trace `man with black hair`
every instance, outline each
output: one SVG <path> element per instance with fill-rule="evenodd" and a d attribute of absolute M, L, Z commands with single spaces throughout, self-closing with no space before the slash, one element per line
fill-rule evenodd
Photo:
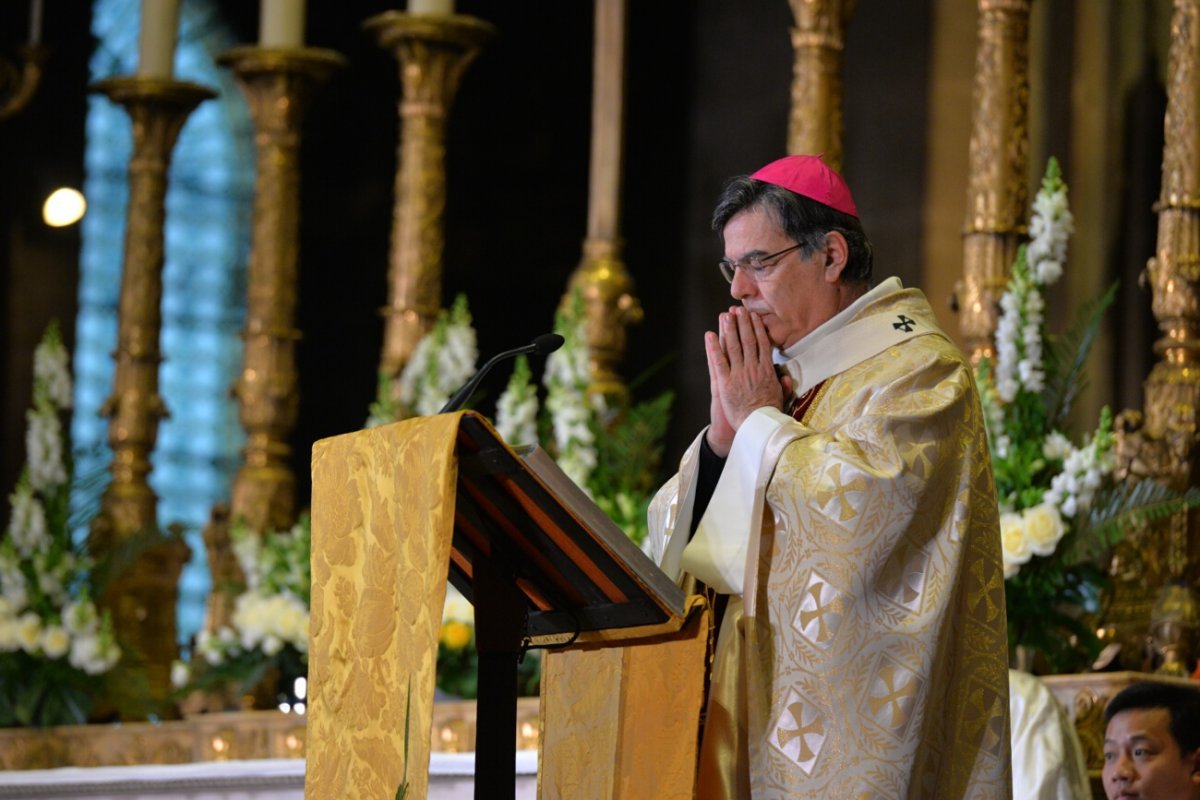
<path fill-rule="evenodd" d="M 715 642 L 699 755 L 699 798 L 1010 798 L 1007 647 L 998 515 L 982 410 L 970 363 L 939 328 L 925 296 L 893 277 L 872 286 L 872 252 L 846 182 L 816 156 L 788 156 L 726 184 L 712 219 L 725 244 L 719 268 L 736 302 L 704 337 L 710 378 L 710 423 L 684 455 L 678 474 L 661 489 L 650 509 L 651 548 L 666 572 L 713 601 Z"/>
<path fill-rule="evenodd" d="M 1106 707 L 1105 717 L 1107 725 L 1104 743 L 1103 783 L 1109 800 L 1200 800 L 1200 689 L 1182 685 L 1147 681 L 1131 685 L 1117 694 Z"/>

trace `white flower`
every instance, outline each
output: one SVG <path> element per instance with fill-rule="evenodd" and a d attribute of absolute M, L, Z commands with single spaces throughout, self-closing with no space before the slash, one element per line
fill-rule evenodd
<path fill-rule="evenodd" d="M 59 625 L 50 625 L 43 629 L 40 640 L 40 646 L 45 655 L 52 659 L 60 658 L 68 652 L 71 642 L 71 637 L 67 630 Z"/>
<path fill-rule="evenodd" d="M 10 617 L 0 617 L 0 653 L 17 651 L 21 646 L 18 631 L 19 625 L 17 619 Z"/>
<path fill-rule="evenodd" d="M 35 350 L 34 355 L 34 372 L 35 390 L 41 390 L 50 401 L 59 408 L 70 408 L 72 401 L 72 382 L 68 363 L 69 359 L 66 349 L 56 333 L 44 337 Z"/>
<path fill-rule="evenodd" d="M 1004 565 L 1006 578 L 1011 577 L 1019 570 L 1019 566 L 1028 562 L 1032 555 L 1029 542 L 1026 536 L 1022 516 L 1015 512 L 1007 512 L 1000 515 L 1000 524 L 1002 551 L 1002 560 Z"/>
<path fill-rule="evenodd" d="M 283 641 L 272 633 L 263 638 L 261 645 L 262 651 L 269 657 L 276 655 L 283 648 Z"/>
<path fill-rule="evenodd" d="M 22 557 L 29 558 L 33 553 L 43 550 L 49 542 L 45 513 L 42 503 L 34 494 L 33 489 L 29 484 L 22 482 L 10 497 L 12 512 L 7 532 L 17 551 Z"/>
<path fill-rule="evenodd" d="M 1052 554 L 1066 531 L 1066 526 L 1056 507 L 1051 503 L 1043 503 L 1025 510 L 1022 515 L 1023 519 L 1024 537 L 1033 553 L 1042 556 L 1048 556 Z"/>
<path fill-rule="evenodd" d="M 63 457 L 63 438 L 62 425 L 55 409 L 43 403 L 39 408 L 29 410 L 27 414 L 26 449 L 30 484 L 35 491 L 44 491 L 64 484 L 67 479 L 66 469 Z"/>
<path fill-rule="evenodd" d="M 72 640 L 70 652 L 68 659 L 71 665 L 91 675 L 101 674 L 111 669 L 119 659 L 120 651 L 109 637 L 97 634 L 77 637 Z"/>
<path fill-rule="evenodd" d="M 41 639 L 42 625 L 41 618 L 35 613 L 30 611 L 23 614 L 17 619 L 17 640 L 22 650 L 31 655 L 37 654 Z"/>
<path fill-rule="evenodd" d="M 180 660 L 176 660 L 172 663 L 171 672 L 171 680 L 172 686 L 176 689 L 180 689 L 187 685 L 190 679 L 190 668 L 188 664 Z"/>
<path fill-rule="evenodd" d="M 81 635 L 91 633 L 96 630 L 99 619 L 95 605 L 89 600 L 81 600 L 70 602 L 64 606 L 62 614 L 63 623 L 68 631 L 75 635 Z"/>
<path fill-rule="evenodd" d="M 1042 451 L 1045 458 L 1053 460 L 1063 460 L 1072 452 L 1073 447 L 1067 437 L 1058 431 L 1053 431 L 1044 439 Z"/>

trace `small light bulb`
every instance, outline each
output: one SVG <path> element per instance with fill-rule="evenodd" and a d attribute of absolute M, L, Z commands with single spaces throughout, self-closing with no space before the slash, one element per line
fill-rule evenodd
<path fill-rule="evenodd" d="M 63 227 L 71 225 L 77 222 L 83 217 L 86 210 L 86 202 L 84 196 L 76 189 L 64 187 L 55 190 L 46 199 L 43 206 L 43 218 L 46 224 L 52 227 Z"/>

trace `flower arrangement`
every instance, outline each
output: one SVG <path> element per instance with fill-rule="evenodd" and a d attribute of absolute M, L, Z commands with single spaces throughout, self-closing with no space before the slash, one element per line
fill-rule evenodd
<path fill-rule="evenodd" d="M 256 534 L 239 519 L 230 529 L 234 552 L 247 583 L 236 597 L 231 622 L 214 633 L 206 629 L 198 635 L 190 664 L 177 663 L 172 673 L 175 686 L 187 692 L 224 684 L 236 684 L 242 693 L 251 690 L 272 670 L 282 686 L 291 687 L 296 679 L 306 676 L 310 613 L 311 577 L 310 567 L 311 531 L 309 517 L 305 515 L 288 531 Z"/>
<path fill-rule="evenodd" d="M 96 697 L 104 692 L 103 677 L 115 667 L 121 656 L 108 612 L 100 613 L 93 602 L 92 561 L 73 544 L 70 494 L 73 473 L 62 418 L 71 405 L 72 385 L 68 355 L 56 325 L 50 325 L 34 353 L 33 407 L 27 412 L 26 465 L 10 498 L 11 514 L 6 536 L 0 543 L 0 726 L 75 724 L 84 723 Z"/>
<path fill-rule="evenodd" d="M 1123 526 L 1168 514 L 1197 501 L 1193 495 L 1178 497 L 1157 483 L 1117 484 L 1113 481 L 1114 441 L 1112 415 L 1105 406 L 1096 429 L 1075 446 L 1064 432 L 1069 412 L 1083 382 L 1083 367 L 1103 314 L 1115 297 L 1115 284 L 1099 299 L 1084 306 L 1071 328 L 1063 335 L 1047 334 L 1044 313 L 1046 288 L 1062 276 L 1073 220 L 1067 203 L 1067 189 L 1056 161 L 1051 158 L 1034 204 L 1028 245 L 1020 248 L 1005 292 L 1000 301 L 1001 314 L 996 333 L 996 362 L 981 361 L 977 375 L 987 427 L 999 507 L 1010 651 L 1039 654 L 1050 672 L 1078 671 L 1092 663 L 1100 647 L 1093 624 L 1106 578 L 1098 565 L 1100 557 L 1119 539 Z"/>

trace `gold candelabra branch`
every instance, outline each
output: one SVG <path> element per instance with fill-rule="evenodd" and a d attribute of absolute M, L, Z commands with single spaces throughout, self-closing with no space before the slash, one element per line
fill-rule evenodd
<path fill-rule="evenodd" d="M 150 455 L 156 440 L 158 421 L 168 413 L 158 392 L 165 202 L 168 169 L 173 148 L 188 115 L 199 103 L 216 95 L 208 88 L 190 83 L 138 77 L 117 77 L 98 82 L 91 88 L 123 107 L 132 121 L 133 151 L 129 167 L 129 200 L 118 314 L 118 335 L 113 392 L 103 405 L 100 414 L 109 418 L 108 440 L 113 452 L 111 479 L 101 499 L 100 512 L 92 527 L 91 549 L 99 555 L 110 554 L 131 539 L 157 531 L 156 497 L 149 485 Z M 170 667 L 177 654 L 175 612 L 178 578 L 189 549 L 178 537 L 155 537 L 139 553 L 136 561 L 110 584 L 100 602 L 113 612 L 114 628 L 123 645 L 135 651 L 145 663 L 151 698 L 163 702 L 171 691 Z"/>
<path fill-rule="evenodd" d="M 1165 119 L 1161 194 L 1155 209 L 1158 214 L 1158 236 L 1154 255 L 1148 260 L 1146 272 L 1152 291 L 1152 309 L 1162 334 L 1154 349 L 1159 358 L 1144 385 L 1144 414 L 1126 410 L 1117 418 L 1117 474 L 1156 479 L 1180 491 L 1200 484 L 1197 456 L 1197 409 L 1200 404 L 1200 212 L 1200 145 L 1195 138 L 1200 122 L 1200 99 L 1195 90 L 1200 74 L 1200 0 L 1175 0 L 1167 75 L 1168 104 Z M 1168 673 L 1191 667 L 1200 647 L 1200 602 L 1193 587 L 1200 554 L 1200 538 L 1196 531 L 1196 511 L 1131 532 L 1116 550 L 1111 566 L 1111 598 L 1105 620 L 1126 648 L 1135 652 L 1150 626 L 1154 644 Z"/>
<path fill-rule="evenodd" d="M 369 18 L 363 25 L 399 61 L 402 95 L 399 104 L 400 132 L 389 262 L 389 301 L 384 309 L 385 329 L 380 371 L 392 379 L 400 374 L 422 336 L 431 328 L 442 303 L 443 214 L 446 200 L 445 161 L 446 122 L 461 78 L 485 42 L 495 33 L 491 24 L 466 15 L 417 15 L 391 11 Z"/>
<path fill-rule="evenodd" d="M 266 48 L 246 46 L 232 49 L 219 57 L 217 62 L 232 69 L 249 105 L 256 132 L 256 181 L 252 243 L 249 265 L 243 366 L 234 389 L 247 438 L 244 459 L 233 484 L 231 516 L 257 531 L 287 529 L 295 516 L 295 478 L 288 463 L 288 437 L 297 421 L 299 401 L 295 346 L 301 335 L 295 324 L 298 290 L 301 124 L 311 96 L 345 61 L 337 52 L 314 48 Z"/>
<path fill-rule="evenodd" d="M 960 327 L 969 355 L 974 363 L 986 356 L 995 359 L 993 338 L 998 322 L 998 308 L 1019 243 L 1025 233 L 1024 221 L 1027 210 L 1029 59 L 1029 21 L 1031 0 L 979 0 L 979 39 L 975 71 L 973 124 L 969 150 L 969 178 L 964 238 L 963 280 L 956 289 L 955 304 L 961 314 Z"/>
<path fill-rule="evenodd" d="M 794 52 L 794 74 L 792 86 L 787 153 L 823 154 L 825 162 L 835 169 L 841 170 L 843 151 L 843 90 L 841 74 L 845 29 L 853 9 L 853 0 L 790 0 L 796 25 L 790 34 Z"/>
<path fill-rule="evenodd" d="M 0 120 L 8 119 L 24 110 L 29 104 L 39 88 L 48 51 L 41 45 L 31 44 L 18 47 L 20 65 L 7 59 L 0 58 Z"/>

